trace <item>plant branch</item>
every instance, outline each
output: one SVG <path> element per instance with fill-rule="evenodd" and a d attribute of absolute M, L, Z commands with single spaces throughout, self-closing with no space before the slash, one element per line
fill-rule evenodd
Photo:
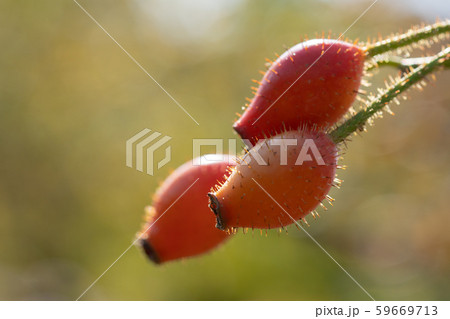
<path fill-rule="evenodd" d="M 445 49 L 430 59 L 428 63 L 421 65 L 402 77 L 385 90 L 375 97 L 371 99 L 369 105 L 365 109 L 358 112 L 338 127 L 328 134 L 336 144 L 343 141 L 354 132 L 358 130 L 362 130 L 369 119 L 379 112 L 400 94 L 415 84 L 422 80 L 428 75 L 439 68 L 439 67 L 448 65 L 450 58 L 450 47 Z"/>
<path fill-rule="evenodd" d="M 366 68 L 366 72 L 372 70 L 378 67 L 389 66 L 400 69 L 403 73 L 407 71 L 411 68 L 416 68 L 422 65 L 429 63 L 434 57 L 432 56 L 428 57 L 410 58 L 404 58 L 396 56 L 388 56 L 384 58 L 377 59 L 370 65 Z M 448 60 L 443 64 L 446 69 L 450 67 L 450 60 Z"/>
<path fill-rule="evenodd" d="M 380 54 L 397 49 L 398 48 L 418 43 L 421 41 L 444 34 L 450 32 L 450 20 L 443 21 L 445 22 L 440 22 L 417 29 L 413 28 L 409 30 L 405 33 L 391 37 L 387 39 L 368 45 L 363 48 L 367 51 L 367 55 L 373 57 Z"/>

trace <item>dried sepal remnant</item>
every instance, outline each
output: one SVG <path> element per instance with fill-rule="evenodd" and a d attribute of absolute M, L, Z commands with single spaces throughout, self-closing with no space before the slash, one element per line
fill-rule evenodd
<path fill-rule="evenodd" d="M 229 230 L 236 228 L 253 228 L 268 229 L 282 227 L 292 224 L 296 220 L 301 219 L 313 211 L 326 197 L 335 180 L 335 173 L 337 166 L 338 151 L 336 146 L 325 133 L 306 129 L 289 131 L 265 141 L 261 141 L 245 155 L 222 186 L 218 187 L 209 194 L 211 208 L 216 216 L 217 222 L 216 226 L 220 229 Z"/>
<path fill-rule="evenodd" d="M 350 43 L 336 40 L 322 39 L 314 39 L 296 45 L 285 52 L 274 61 L 268 61 L 269 65 L 267 72 L 261 72 L 264 77 L 260 80 L 253 80 L 259 87 L 252 87 L 254 94 L 253 99 L 248 99 L 249 104 L 242 116 L 235 122 L 234 128 L 242 138 L 250 140 L 251 144 L 255 145 L 258 139 L 278 134 L 286 130 L 295 129 L 305 125 L 311 128 L 326 128 L 335 124 L 348 110 L 356 98 L 362 77 L 365 58 L 362 49 Z"/>
<path fill-rule="evenodd" d="M 156 264 L 187 257 L 195 256 L 209 251 L 225 241 L 230 235 L 215 228 L 215 219 L 208 207 L 208 199 L 207 194 L 212 186 L 225 180 L 230 167 L 234 166 L 234 161 L 224 154 L 222 161 L 199 165 L 199 160 L 195 159 L 186 163 L 174 171 L 163 183 L 153 197 L 153 205 L 146 208 L 146 220 L 141 232 L 139 243 L 147 257 Z M 209 160 L 215 155 L 209 155 Z"/>

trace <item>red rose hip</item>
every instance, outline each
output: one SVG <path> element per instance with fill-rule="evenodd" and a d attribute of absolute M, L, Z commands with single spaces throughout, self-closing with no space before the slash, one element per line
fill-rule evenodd
<path fill-rule="evenodd" d="M 209 163 L 198 165 L 199 159 L 187 162 L 174 171 L 164 182 L 153 197 L 153 206 L 147 208 L 147 220 L 144 226 L 139 243 L 150 260 L 158 264 L 173 260 L 202 254 L 214 248 L 231 236 L 215 227 L 215 219 L 208 207 L 208 192 L 217 182 L 223 182 L 230 166 L 234 166 L 234 161 L 229 157 L 225 155 L 208 155 Z M 214 156 L 217 161 L 218 157 L 226 159 L 211 163 Z"/>
<path fill-rule="evenodd" d="M 240 119 L 234 124 L 234 128 L 243 139 L 249 139 L 252 145 L 255 145 L 258 139 L 273 136 L 284 131 L 306 126 L 319 129 L 325 129 L 333 125 L 348 111 L 355 99 L 360 85 L 364 67 L 365 54 L 362 49 L 350 43 L 334 40 L 315 39 L 298 44 L 286 51 L 273 63 L 261 80 L 254 97 Z"/>

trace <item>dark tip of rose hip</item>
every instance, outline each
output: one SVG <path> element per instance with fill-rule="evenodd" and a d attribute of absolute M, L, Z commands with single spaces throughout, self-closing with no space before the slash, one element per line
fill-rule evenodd
<path fill-rule="evenodd" d="M 233 129 L 237 132 L 240 137 L 245 138 L 243 137 L 244 131 L 244 130 L 242 126 L 238 125 L 238 124 L 236 121 L 233 126 Z"/>
<path fill-rule="evenodd" d="M 159 259 L 159 258 L 153 248 L 147 240 L 141 239 L 140 242 L 140 244 L 145 253 L 150 260 L 156 264 L 160 264 L 161 262 Z"/>
<path fill-rule="evenodd" d="M 216 217 L 216 228 L 220 229 L 221 230 L 225 230 L 224 224 L 223 221 L 220 210 L 220 204 L 217 198 L 214 194 L 210 193 L 208 193 L 209 201 L 209 206 L 211 210 L 212 210 Z"/>

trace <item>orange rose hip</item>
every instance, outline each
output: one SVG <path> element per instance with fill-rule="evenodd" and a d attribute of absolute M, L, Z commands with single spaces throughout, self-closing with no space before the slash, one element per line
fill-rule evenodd
<path fill-rule="evenodd" d="M 325 198 L 334 182 L 338 153 L 336 146 L 325 133 L 321 132 L 305 130 L 298 130 L 284 133 L 267 140 L 261 141 L 245 155 L 232 171 L 226 182 L 208 194 L 210 198 L 210 206 L 216 216 L 216 227 L 223 230 L 229 230 L 240 227 L 249 228 L 274 228 L 287 226 L 311 213 Z"/>

